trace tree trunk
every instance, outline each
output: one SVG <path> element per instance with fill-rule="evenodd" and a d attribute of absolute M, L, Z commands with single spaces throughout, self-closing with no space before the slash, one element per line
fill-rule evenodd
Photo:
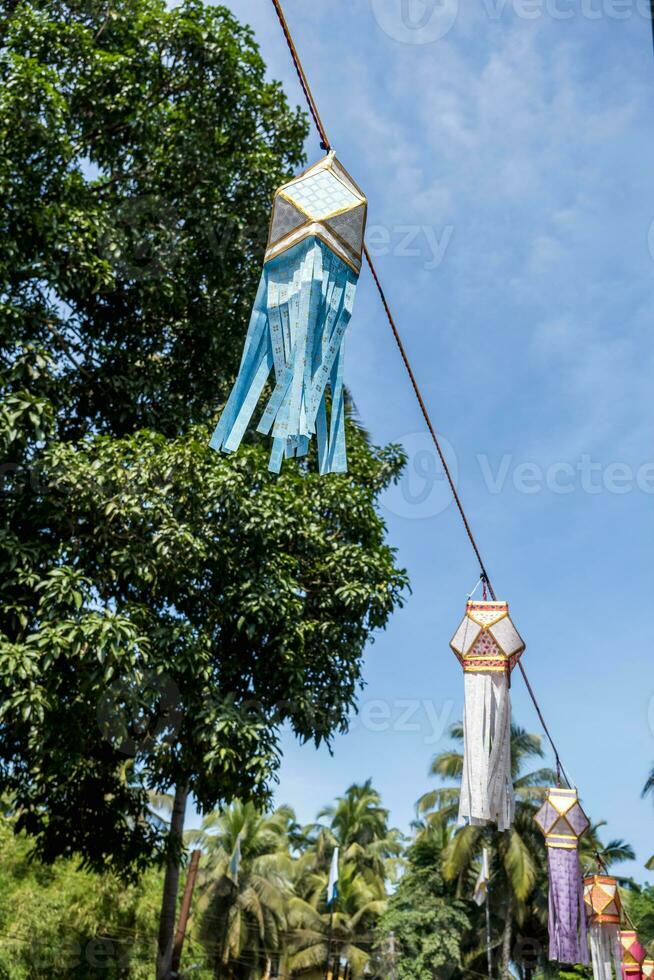
<path fill-rule="evenodd" d="M 185 785 L 176 787 L 169 835 L 159 932 L 156 975 L 157 980 L 172 980 L 172 961 L 175 932 L 177 901 L 180 874 L 181 854 L 186 806 L 188 798 L 188 789 Z"/>
<path fill-rule="evenodd" d="M 503 933 L 502 944 L 501 980 L 511 980 L 510 966 L 511 958 L 511 952 L 513 933 L 513 926 L 514 904 L 513 897 L 511 894 L 507 902 L 506 915 L 506 919 Z"/>

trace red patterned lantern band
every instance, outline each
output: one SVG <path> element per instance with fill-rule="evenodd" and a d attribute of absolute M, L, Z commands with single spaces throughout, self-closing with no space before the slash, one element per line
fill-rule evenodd
<path fill-rule="evenodd" d="M 623 980 L 641 980 L 643 973 L 642 968 L 647 956 L 646 950 L 640 942 L 636 932 L 632 930 L 623 930 L 620 934 L 620 940 L 622 951 L 622 955 L 623 965 L 622 970 Z"/>
<path fill-rule="evenodd" d="M 452 649 L 464 670 L 465 701 L 464 708 L 464 762 L 459 814 L 459 822 L 477 825 L 496 823 L 500 831 L 510 829 L 514 816 L 514 793 L 512 781 L 510 731 L 511 720 L 510 675 L 526 647 L 510 619 L 508 604 L 502 601 L 468 601 L 464 618 L 451 642 Z"/>
<path fill-rule="evenodd" d="M 622 906 L 616 879 L 608 876 L 597 875 L 585 878 L 584 894 L 589 933 L 589 938 L 594 980 L 613 980 L 615 969 L 615 977 L 619 978 L 622 964 L 622 954 L 620 940 L 620 927 Z"/>

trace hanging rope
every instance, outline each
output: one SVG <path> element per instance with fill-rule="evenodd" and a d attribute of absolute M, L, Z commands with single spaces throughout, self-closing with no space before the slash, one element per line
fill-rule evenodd
<path fill-rule="evenodd" d="M 482 558 L 450 469 L 444 455 L 437 435 L 389 305 L 368 248 L 364 244 L 364 254 L 379 294 L 389 323 L 424 419 L 435 446 L 467 535 L 479 564 L 481 581 L 488 589 L 493 600 L 496 596 Z M 272 0 L 284 34 L 299 80 L 313 119 L 321 139 L 322 149 L 329 150 L 331 146 L 300 58 L 293 40 L 280 0 Z M 523 665 L 519 662 L 519 668 L 540 721 L 555 758 L 558 773 L 562 774 L 568 786 L 572 789 L 572 784 L 567 774 Z"/>
<path fill-rule="evenodd" d="M 313 119 L 321 139 L 322 150 L 329 151 L 331 147 L 305 72 L 293 40 L 280 0 L 272 0 L 286 40 L 288 45 L 295 68 Z"/>

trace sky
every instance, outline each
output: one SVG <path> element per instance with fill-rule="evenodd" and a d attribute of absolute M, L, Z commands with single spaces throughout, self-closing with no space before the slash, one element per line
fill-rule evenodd
<path fill-rule="evenodd" d="M 285 0 L 286 12 L 334 149 L 369 198 L 368 242 L 437 429 L 442 437 L 498 598 L 509 600 L 513 620 L 528 644 L 523 661 L 565 764 L 593 820 L 606 819 L 605 838 L 623 837 L 634 846 L 638 860 L 620 869 L 646 881 L 645 861 L 654 853 L 654 804 L 639 795 L 654 760 L 654 659 L 648 619 L 654 585 L 654 445 L 652 416 L 654 225 L 654 60 L 645 0 L 325 0 Z M 412 594 L 366 653 L 364 689 L 348 735 L 335 738 L 332 755 L 286 738 L 276 801 L 291 803 L 305 822 L 354 782 L 372 778 L 397 826 L 409 830 L 418 797 L 437 783 L 428 775 L 431 758 L 448 747 L 447 727 L 462 717 L 463 679 L 448 645 L 479 574 L 367 269 L 363 271 L 346 346 L 346 381 L 365 426 L 376 443 L 402 442 L 410 457 L 405 477 L 381 502 L 390 541 L 411 578 Z M 302 98 L 270 0 L 226 0 L 226 6 L 253 27 L 271 76 L 281 80 L 293 105 Z M 542 731 L 521 679 L 516 674 L 512 690 L 515 720 L 531 732 Z M 314 133 L 306 146 L 309 163 L 323 155 Z"/>

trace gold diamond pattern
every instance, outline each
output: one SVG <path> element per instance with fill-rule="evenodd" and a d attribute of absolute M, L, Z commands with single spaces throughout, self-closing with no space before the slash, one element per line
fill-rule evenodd
<path fill-rule="evenodd" d="M 576 790 L 557 788 L 549 788 L 546 801 L 535 816 L 535 821 L 545 836 L 547 846 L 552 848 L 577 849 L 580 838 L 586 833 L 590 825 L 588 820 L 580 804 Z"/>

